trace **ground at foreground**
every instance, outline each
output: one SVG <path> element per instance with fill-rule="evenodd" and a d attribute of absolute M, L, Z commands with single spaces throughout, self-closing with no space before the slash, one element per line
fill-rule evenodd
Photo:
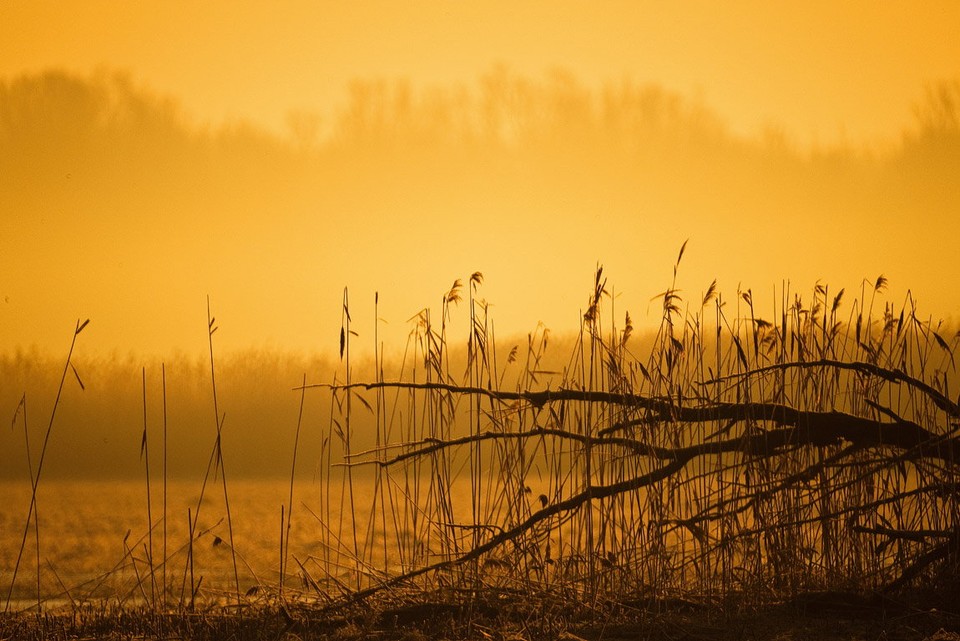
<path fill-rule="evenodd" d="M 359 606 L 332 612 L 296 605 L 250 607 L 242 611 L 219 609 L 203 612 L 156 615 L 143 610 L 81 609 L 60 613 L 2 615 L 0 619 L 0 640 L 47 641 L 101 639 L 164 639 L 172 641 L 207 641 L 231 639 L 255 641 L 278 640 L 340 640 L 420 641 L 425 639 L 528 641 L 553 639 L 567 641 L 802 641 L 960 641 L 960 609 L 935 598 L 936 608 L 920 603 L 892 602 L 833 593 L 823 593 L 755 611 L 726 614 L 715 608 L 676 606 L 666 612 L 620 606 L 601 613 L 595 610 L 578 612 L 569 607 L 548 607 L 523 598 L 466 604 L 425 601 Z"/>

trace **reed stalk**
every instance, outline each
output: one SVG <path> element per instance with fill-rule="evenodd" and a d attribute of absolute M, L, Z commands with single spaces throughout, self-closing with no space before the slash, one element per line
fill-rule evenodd
<path fill-rule="evenodd" d="M 31 486 L 31 497 L 27 516 L 25 520 L 24 530 L 19 549 L 5 603 L 4 612 L 8 612 L 13 591 L 30 527 L 31 519 L 36 519 L 34 525 L 37 542 L 38 558 L 40 554 L 39 527 L 36 513 L 37 505 L 37 493 L 49 442 L 68 371 L 72 369 L 78 383 L 83 390 L 83 384 L 71 361 L 77 338 L 90 322 L 89 318 L 81 323 L 78 319 L 71 341 L 46 430 L 40 452 L 35 475 L 31 472 L 32 479 Z M 38 587 L 39 583 L 39 562 L 38 564 Z"/>

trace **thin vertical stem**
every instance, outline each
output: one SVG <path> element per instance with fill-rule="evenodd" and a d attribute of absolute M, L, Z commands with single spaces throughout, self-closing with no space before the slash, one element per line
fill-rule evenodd
<path fill-rule="evenodd" d="M 217 433 L 215 449 L 216 461 L 220 472 L 227 520 L 228 530 L 235 584 L 237 604 L 240 604 L 240 588 L 232 519 L 228 491 L 228 486 L 222 448 L 222 428 L 224 417 L 220 415 L 218 403 L 214 355 L 212 336 L 218 328 L 214 324 L 215 320 L 210 311 L 210 300 L 208 295 L 207 303 L 208 341 L 213 403 Z"/>
<path fill-rule="evenodd" d="M 32 485 L 31 500 L 19 550 L 6 600 L 4 612 L 8 612 L 11 599 L 18 571 L 29 530 L 31 518 L 35 518 L 38 487 L 57 409 L 59 405 L 67 373 L 71 366 L 71 360 L 77 337 L 90 321 L 86 319 L 82 324 L 78 319 L 71 342 L 60 381 L 41 449 L 36 472 Z M 35 524 L 35 530 L 37 537 L 38 558 L 39 556 L 39 526 Z"/>
<path fill-rule="evenodd" d="M 163 428 L 163 555 L 162 578 L 162 592 L 164 608 L 166 608 L 167 598 L 167 562 L 168 558 L 167 543 L 167 511 L 168 489 L 168 455 L 167 457 L 168 435 L 167 400 L 166 389 L 165 364 L 161 362 L 162 400 Z"/>
<path fill-rule="evenodd" d="M 156 612 L 156 583 L 154 569 L 153 548 L 153 530 L 152 507 L 150 476 L 147 416 L 146 379 L 145 366 L 142 370 L 143 427 L 141 447 L 141 458 L 145 461 L 146 489 L 148 540 L 147 560 L 151 579 L 151 605 L 154 612 Z"/>
<path fill-rule="evenodd" d="M 280 571 L 280 596 L 282 600 L 285 573 L 287 565 L 287 556 L 289 552 L 289 539 L 292 521 L 293 507 L 294 483 L 300 434 L 302 422 L 306 388 L 306 373 L 304 373 L 299 406 L 298 416 L 292 460 L 288 499 L 289 508 L 286 517 L 286 528 L 284 533 L 283 526 L 283 513 L 281 509 L 281 548 Z"/>

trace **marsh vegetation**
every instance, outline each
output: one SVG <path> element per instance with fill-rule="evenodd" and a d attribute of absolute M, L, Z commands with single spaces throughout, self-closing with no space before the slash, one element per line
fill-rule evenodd
<path fill-rule="evenodd" d="M 216 391 L 225 383 L 215 355 L 216 318 L 209 316 L 208 419 L 191 446 L 199 451 L 195 503 L 168 510 L 167 432 L 170 408 L 165 369 L 158 390 L 148 394 L 145 368 L 141 377 L 142 433 L 136 432 L 148 519 L 125 538 L 120 562 L 96 582 L 44 590 L 56 570 L 41 560 L 57 526 L 37 519 L 45 451 L 68 427 L 55 415 L 60 392 L 38 442 L 21 402 L 13 426 L 23 436 L 30 497 L 17 563 L 6 549 L 2 576 L 8 583 L 4 629 L 57 637 L 58 631 L 10 614 L 16 609 L 53 616 L 62 629 L 88 635 L 97 624 L 118 633 L 195 637 L 357 634 L 412 624 L 477 636 L 495 624 L 527 637 L 589 632 L 597 621 L 656 637 L 664 616 L 685 617 L 689 626 L 723 622 L 776 607 L 900 622 L 939 607 L 937 616 L 911 628 L 921 638 L 949 619 L 958 589 L 958 406 L 955 356 L 960 333 L 922 316 L 909 296 L 898 303 L 887 300 L 885 277 L 863 282 L 858 292 L 834 291 L 820 283 L 807 293 L 784 288 L 764 311 L 748 290 L 725 296 L 714 282 L 695 297 L 676 287 L 682 247 L 669 285 L 653 302 L 662 313 L 656 331 L 637 332 L 599 267 L 581 310 L 580 333 L 559 341 L 541 326 L 520 342 L 498 343 L 479 273 L 453 283 L 439 307 L 416 314 L 403 356 L 384 360 L 382 346 L 360 363 L 352 321 L 360 312 L 344 295 L 339 353 L 327 381 L 310 371 L 285 383 L 291 409 L 282 426 L 261 424 L 258 443 L 278 442 L 286 453 L 289 478 L 254 524 L 236 514 L 239 467 L 231 451 L 229 408 Z M 84 373 L 68 358 L 59 384 L 82 384 Z M 274 555 L 248 552 L 254 538 Z M 33 577 L 19 565 L 34 554 Z M 456 316 L 467 336 L 450 334 Z M 298 474 L 307 457 L 314 476 Z"/>

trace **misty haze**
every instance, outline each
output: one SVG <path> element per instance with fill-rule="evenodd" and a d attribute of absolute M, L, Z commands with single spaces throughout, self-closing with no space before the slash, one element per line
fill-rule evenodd
<path fill-rule="evenodd" d="M 357 8 L 295 2 L 269 15 L 253 6 L 110 7 L 95 0 L 81 18 L 65 8 L 13 2 L 0 9 L 0 134 L 0 416 L 10 420 L 0 439 L 0 638 L 316 639 L 627 639 L 855 638 L 954 641 L 960 637 L 960 538 L 958 357 L 960 294 L 955 239 L 960 236 L 960 67 L 947 4 L 910 8 L 811 5 L 803 11 L 738 1 L 725 9 L 613 4 L 601 11 L 566 4 L 481 7 L 453 3 Z"/>
<path fill-rule="evenodd" d="M 204 297 L 210 295 L 224 323 L 219 339 L 225 349 L 270 348 L 329 352 L 336 347 L 341 289 L 350 286 L 364 348 L 372 351 L 373 296 L 378 291 L 388 349 L 403 344 L 412 317 L 455 279 L 480 270 L 488 277 L 483 295 L 496 305 L 500 330 L 523 335 L 541 321 L 555 331 L 573 331 L 578 317 L 570 294 L 586 289 L 597 262 L 605 264 L 625 305 L 646 328 L 657 323 L 647 312 L 649 298 L 665 288 L 673 253 L 685 238 L 693 243 L 679 283 L 685 291 L 703 291 L 715 277 L 724 289 L 752 288 L 770 310 L 772 289 L 788 281 L 806 289 L 821 280 L 848 289 L 883 272 L 899 296 L 911 287 L 930 313 L 947 318 L 960 306 L 960 296 L 942 275 L 955 272 L 952 252 L 929 250 L 938 239 L 958 234 L 956 177 L 960 161 L 956 83 L 937 85 L 916 97 L 916 119 L 905 123 L 901 141 L 878 151 L 843 147 L 800 151 L 774 129 L 760 139 L 738 139 L 704 106 L 653 85 L 611 82 L 601 91 L 590 91 L 562 71 L 531 79 L 496 68 L 470 85 L 414 90 L 402 81 L 356 81 L 334 115 L 293 114 L 290 137 L 278 138 L 244 124 L 214 130 L 192 126 L 176 105 L 113 73 L 81 78 L 58 72 L 4 80 L 2 88 L 0 205 L 3 209 L 4 273 L 21 275 L 4 281 L 4 344 L 62 349 L 64 333 L 80 314 L 96 318 L 88 345 L 102 353 L 203 353 Z M 55 298 L 31 293 L 55 289 Z"/>

